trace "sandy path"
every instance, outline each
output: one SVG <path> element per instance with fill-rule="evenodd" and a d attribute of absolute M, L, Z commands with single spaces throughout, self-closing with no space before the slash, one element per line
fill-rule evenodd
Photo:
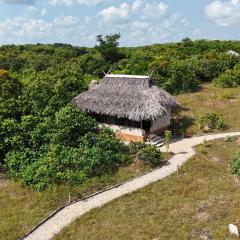
<path fill-rule="evenodd" d="M 178 141 L 170 145 L 170 150 L 176 154 L 169 160 L 169 164 L 163 167 L 143 176 L 136 178 L 133 180 L 118 187 L 99 194 L 92 197 L 83 201 L 80 201 L 69 206 L 63 209 L 55 215 L 50 219 L 40 226 L 31 234 L 23 240 L 51 240 L 55 234 L 59 233 L 64 227 L 66 227 L 79 217 L 91 210 L 95 208 L 100 207 L 109 202 L 126 194 L 131 193 L 148 185 L 152 183 L 160 180 L 172 174 L 190 158 L 195 155 L 195 151 L 193 147 L 200 144 L 205 140 L 213 140 L 227 137 L 228 136 L 240 136 L 240 132 L 234 132 L 230 133 L 225 133 L 221 134 L 209 135 L 199 137 L 195 137 Z M 165 146 L 160 150 L 165 151 Z"/>

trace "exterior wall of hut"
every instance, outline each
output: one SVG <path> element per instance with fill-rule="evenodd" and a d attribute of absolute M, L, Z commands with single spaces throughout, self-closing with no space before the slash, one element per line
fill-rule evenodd
<path fill-rule="evenodd" d="M 152 125 L 150 129 L 150 133 L 156 133 L 160 132 L 165 129 L 170 125 L 171 121 L 171 109 L 168 109 L 168 113 L 166 114 L 162 117 L 152 122 Z"/>
<path fill-rule="evenodd" d="M 100 123 L 99 125 L 101 126 L 105 126 L 110 128 L 115 132 L 117 137 L 121 140 L 127 142 L 132 142 L 130 141 L 137 142 L 144 142 L 146 138 L 146 131 L 142 129 L 138 128 L 135 128 L 126 126 L 122 126 L 111 124 Z"/>
<path fill-rule="evenodd" d="M 151 122 L 151 126 L 150 130 L 146 131 L 144 129 L 136 127 L 132 127 L 125 125 L 126 126 L 120 125 L 107 123 L 103 123 L 99 122 L 99 127 L 103 126 L 111 128 L 119 139 L 126 142 L 144 142 L 146 139 L 148 134 L 157 134 L 162 132 L 170 125 L 171 121 L 171 110 L 170 108 L 166 110 L 169 112 L 162 117 Z M 139 125 L 141 125 L 140 122 Z"/>

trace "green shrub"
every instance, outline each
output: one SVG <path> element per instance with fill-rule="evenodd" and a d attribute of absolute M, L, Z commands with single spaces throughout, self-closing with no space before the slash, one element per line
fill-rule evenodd
<path fill-rule="evenodd" d="M 178 61 L 176 62 L 172 62 L 172 66 L 170 72 L 168 80 L 163 84 L 163 86 L 168 92 L 176 94 L 182 93 L 186 93 L 196 91 L 199 87 L 199 82 L 196 76 L 189 63 L 184 61 Z"/>
<path fill-rule="evenodd" d="M 230 168 L 231 166 L 232 173 L 237 175 L 240 176 L 240 150 L 238 150 L 235 154 L 233 158 L 230 162 Z"/>
<path fill-rule="evenodd" d="M 19 180 L 24 186 L 31 186 L 37 190 L 43 190 L 51 187 L 55 184 L 78 184 L 89 178 L 104 174 L 112 173 L 113 171 L 117 170 L 120 165 L 126 163 L 129 159 L 129 148 L 115 138 L 115 134 L 110 130 L 105 128 L 100 131 L 96 131 L 96 124 L 95 120 L 91 118 L 74 106 L 69 105 L 62 108 L 51 118 L 49 117 L 39 118 L 33 115 L 22 116 L 19 122 L 7 119 L 0 121 L 0 136 L 2 140 L 0 143 L 0 154 L 5 157 L 9 176 L 14 179 Z"/>
<path fill-rule="evenodd" d="M 199 122 L 199 125 L 200 129 L 204 129 L 206 126 L 210 128 L 211 130 L 215 129 L 220 130 L 224 130 L 226 127 L 226 125 L 222 116 L 223 115 L 213 112 L 209 113 L 207 113 L 203 116 L 201 118 Z"/>
<path fill-rule="evenodd" d="M 227 70 L 214 80 L 215 84 L 221 87 L 227 88 L 228 87 L 234 87 L 240 84 L 240 64 L 236 65 L 234 69 L 229 69 Z"/>
<path fill-rule="evenodd" d="M 98 133 L 89 133 L 82 137 L 80 147 L 77 148 L 65 145 L 60 143 L 56 144 L 53 143 L 41 146 L 39 149 L 24 148 L 20 150 L 11 150 L 6 156 L 6 160 L 9 176 L 12 178 L 20 180 L 21 183 L 26 186 L 31 186 L 35 189 L 40 191 L 51 187 L 55 184 L 79 184 L 89 178 L 105 174 L 111 174 L 121 166 L 129 161 L 129 152 L 128 147 L 118 140 L 116 138 L 113 132 L 109 129 L 104 128 Z"/>
<path fill-rule="evenodd" d="M 94 119 L 89 117 L 77 107 L 72 105 L 67 105 L 69 106 L 64 107 L 58 111 L 55 115 L 54 129 L 54 133 L 52 135 L 52 141 L 55 143 L 59 143 L 63 144 L 67 146 L 77 147 L 78 146 L 80 142 L 80 138 L 89 132 L 92 132 L 96 126 L 96 123 Z"/>
<path fill-rule="evenodd" d="M 155 146 L 151 145 L 147 145 L 147 146 L 141 149 L 139 155 L 139 159 L 146 163 L 147 164 L 149 164 L 153 166 L 159 166 L 163 163 L 161 158 L 161 154 L 160 150 L 158 150 Z"/>
<path fill-rule="evenodd" d="M 117 139 L 116 139 L 115 135 L 112 130 L 107 128 L 103 128 L 99 134 L 87 134 L 83 139 L 80 149 L 80 161 L 83 167 L 84 171 L 88 177 L 92 177 L 107 173 L 112 173 L 117 170 L 119 166 L 128 162 L 129 160 L 129 148 L 123 143 Z"/>
<path fill-rule="evenodd" d="M 142 142 L 130 142 L 130 144 L 128 145 L 130 153 L 131 154 L 137 154 L 142 148 L 146 147 L 146 144 Z"/>
<path fill-rule="evenodd" d="M 169 146 L 172 140 L 172 132 L 168 130 L 166 131 L 165 132 L 165 141 L 166 145 L 165 143 L 167 149 L 167 153 L 169 150 Z"/>

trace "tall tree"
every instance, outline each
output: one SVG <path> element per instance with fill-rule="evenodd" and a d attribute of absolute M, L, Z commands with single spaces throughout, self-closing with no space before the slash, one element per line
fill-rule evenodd
<path fill-rule="evenodd" d="M 121 35 L 119 34 L 111 34 L 104 37 L 102 36 L 104 35 L 98 35 L 97 38 L 98 45 L 95 46 L 95 47 L 101 54 L 104 57 L 105 61 L 111 64 L 118 62 L 122 57 L 122 55 L 119 51 L 119 40 L 121 37 Z"/>

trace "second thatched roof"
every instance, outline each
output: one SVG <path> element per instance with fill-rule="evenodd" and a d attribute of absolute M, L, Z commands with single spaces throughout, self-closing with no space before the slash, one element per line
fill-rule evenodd
<path fill-rule="evenodd" d="M 167 92 L 157 87 L 149 76 L 116 75 L 107 75 L 97 84 L 96 82 L 92 83 L 89 90 L 77 96 L 74 100 L 75 103 L 78 107 L 87 112 L 96 114 L 128 119 L 133 121 L 154 120 L 165 115 L 167 112 L 167 108 L 171 108 L 177 106 L 175 99 Z"/>

